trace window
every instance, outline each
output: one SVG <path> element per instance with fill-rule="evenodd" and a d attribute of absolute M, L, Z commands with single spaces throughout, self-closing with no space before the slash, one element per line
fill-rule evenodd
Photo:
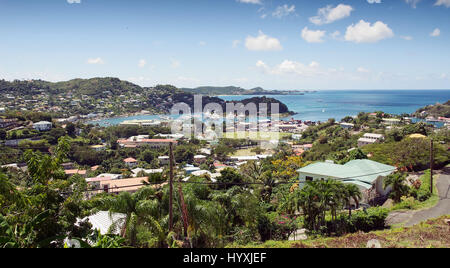
<path fill-rule="evenodd" d="M 306 181 L 313 181 L 313 177 L 306 176 Z"/>

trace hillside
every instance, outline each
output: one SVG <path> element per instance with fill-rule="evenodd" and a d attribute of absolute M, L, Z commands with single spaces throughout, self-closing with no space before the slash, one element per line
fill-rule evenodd
<path fill-rule="evenodd" d="M 250 244 L 245 246 L 233 245 L 228 246 L 232 248 L 248 247 L 253 248 L 366 248 L 368 241 L 375 239 L 379 241 L 382 248 L 449 248 L 450 246 L 450 225 L 446 222 L 450 217 L 450 215 L 435 219 L 429 220 L 421 224 L 412 227 L 398 228 L 388 230 L 365 233 L 362 232 L 334 238 L 325 238 L 311 239 L 303 241 L 268 241 L 262 244 Z"/>
<path fill-rule="evenodd" d="M 422 108 L 418 110 L 413 115 L 420 118 L 424 118 L 430 116 L 437 118 L 439 117 L 443 117 L 450 118 L 450 100 L 443 104 L 441 104 L 429 105 L 429 106 Z"/>
<path fill-rule="evenodd" d="M 171 85 L 159 85 L 155 87 L 142 87 L 117 78 L 105 77 L 107 78 L 77 79 L 54 83 L 40 80 L 16 81 L 9 82 L 4 80 L 0 80 L 0 107 L 5 107 L 9 110 L 17 110 L 47 112 L 51 112 L 63 117 L 77 115 L 99 114 L 104 115 L 121 115 L 129 113 L 136 113 L 145 110 L 153 114 L 168 114 L 174 104 L 181 102 L 186 103 L 194 110 L 194 94 L 183 91 Z M 287 106 L 274 99 L 268 99 L 264 97 L 249 99 L 257 104 L 261 102 L 275 102 L 280 103 L 280 113 L 289 113 Z M 225 109 L 226 101 L 217 97 L 211 97 L 206 94 L 203 98 L 203 107 L 209 103 L 218 103 Z M 245 105 L 250 101 L 244 100 Z M 235 90 L 231 88 L 227 90 Z"/>

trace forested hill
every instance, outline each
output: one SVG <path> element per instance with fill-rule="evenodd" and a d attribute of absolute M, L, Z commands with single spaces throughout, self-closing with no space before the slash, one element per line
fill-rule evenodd
<path fill-rule="evenodd" d="M 43 92 L 55 94 L 58 94 L 71 92 L 75 94 L 79 94 L 91 96 L 99 96 L 103 94 L 107 91 L 111 92 L 114 95 L 120 95 L 126 93 L 141 93 L 145 90 L 141 87 L 132 83 L 115 78 L 111 78 L 76 79 L 54 83 L 41 80 L 33 80 L 21 81 L 17 80 L 10 82 L 4 80 L 0 80 L 0 92 L 7 92 L 12 94 L 17 93 L 25 95 L 39 94 Z"/>
<path fill-rule="evenodd" d="M 41 80 L 15 81 L 9 82 L 4 80 L 0 80 L 0 107 L 4 106 L 11 110 L 25 109 L 31 111 L 45 111 L 49 110 L 66 115 L 72 115 L 96 113 L 120 115 L 127 113 L 134 113 L 146 110 L 152 113 L 169 113 L 173 105 L 180 102 L 187 103 L 193 110 L 194 98 L 194 94 L 183 91 L 171 85 L 160 85 L 153 87 L 142 87 L 133 83 L 115 78 L 108 77 L 106 78 L 78 79 L 55 83 Z M 217 97 L 211 97 L 207 94 L 203 96 L 203 105 L 214 102 L 218 103 L 224 107 L 226 102 L 222 99 Z M 268 101 L 264 99 L 257 98 L 252 100 L 257 104 Z M 280 107 L 282 113 L 287 112 L 287 108 L 283 103 Z M 276 99 L 272 102 L 278 102 Z"/>
<path fill-rule="evenodd" d="M 429 105 L 429 106 L 420 109 L 414 113 L 414 116 L 421 117 L 433 116 L 434 118 L 443 117 L 450 118 L 450 101 L 449 99 L 446 103 L 442 104 Z"/>

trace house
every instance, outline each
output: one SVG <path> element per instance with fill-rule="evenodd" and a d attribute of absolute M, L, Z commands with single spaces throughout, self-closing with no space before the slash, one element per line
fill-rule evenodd
<path fill-rule="evenodd" d="M 78 223 L 88 221 L 92 226 L 92 230 L 98 230 L 101 235 L 112 234 L 119 235 L 125 221 L 126 215 L 121 213 L 111 213 L 107 211 L 100 211 L 95 214 L 85 218 L 79 221 Z M 111 226 L 116 226 L 112 230 Z"/>
<path fill-rule="evenodd" d="M 197 177 L 205 177 L 209 179 L 213 182 L 217 182 L 217 178 L 221 176 L 221 174 L 219 173 L 211 173 L 210 171 L 204 170 L 197 170 L 199 171 L 195 171 L 190 174 L 191 176 L 189 176 L 183 179 L 184 182 L 189 181 L 191 177 L 192 176 Z"/>
<path fill-rule="evenodd" d="M 140 172 L 144 172 L 146 174 L 152 174 L 159 173 L 163 173 L 163 169 L 149 169 L 137 168 L 130 171 L 133 173 L 133 177 L 137 177 Z"/>
<path fill-rule="evenodd" d="M 188 165 L 184 168 L 183 169 L 185 170 L 186 174 L 190 175 L 191 174 L 194 172 L 202 170 L 200 168 L 189 165 Z"/>
<path fill-rule="evenodd" d="M 307 181 L 320 180 L 327 180 L 331 179 L 338 180 L 344 183 L 351 183 L 357 185 L 363 194 L 371 189 L 375 190 L 378 195 L 384 196 L 388 194 L 390 189 L 384 189 L 384 178 L 396 171 L 396 167 L 383 164 L 370 160 L 365 159 L 363 160 L 354 160 L 349 162 L 344 165 L 335 164 L 331 162 L 318 162 L 297 170 L 299 174 L 300 187 L 303 187 Z M 366 195 L 365 200 L 366 202 L 370 196 Z"/>
<path fill-rule="evenodd" d="M 313 146 L 313 144 L 304 144 L 303 147 L 304 152 L 305 151 L 309 151 Z"/>
<path fill-rule="evenodd" d="M 125 139 L 120 139 L 116 142 L 122 147 L 130 146 L 138 146 L 136 147 L 144 146 L 148 146 L 154 149 L 167 148 L 168 148 L 171 143 L 175 145 L 178 143 L 176 140 L 170 139 L 151 139 L 141 138 L 138 136 L 134 137 L 132 137 L 128 139 L 124 140 Z"/>
<path fill-rule="evenodd" d="M 33 128 L 39 131 L 48 131 L 52 129 L 52 123 L 47 121 L 40 121 L 42 122 L 38 122 L 33 124 Z"/>
<path fill-rule="evenodd" d="M 383 118 L 383 123 L 387 125 L 396 125 L 400 123 L 401 121 L 400 119 L 392 118 Z"/>
<path fill-rule="evenodd" d="M 166 139 L 170 139 L 179 140 L 184 138 L 185 136 L 182 134 L 158 134 L 155 136 L 161 138 Z"/>
<path fill-rule="evenodd" d="M 228 167 L 228 166 L 218 161 L 215 161 L 213 164 L 217 172 L 219 172 L 223 170 Z"/>
<path fill-rule="evenodd" d="M 170 157 L 168 156 L 162 156 L 158 157 L 158 159 L 161 165 L 168 165 L 170 162 Z"/>
<path fill-rule="evenodd" d="M 346 129 L 350 129 L 354 128 L 354 124 L 350 123 L 342 122 L 341 121 L 340 126 Z"/>
<path fill-rule="evenodd" d="M 207 157 L 203 155 L 195 155 L 194 158 L 194 162 L 198 164 L 201 164 L 206 162 Z"/>
<path fill-rule="evenodd" d="M 382 141 L 384 138 L 384 136 L 380 134 L 366 133 L 363 137 L 358 140 L 358 146 L 361 147 L 369 144 L 373 144 Z"/>
<path fill-rule="evenodd" d="M 18 125 L 18 119 L 0 119 L 0 128 L 3 128 L 14 127 Z"/>
<path fill-rule="evenodd" d="M 116 174 L 102 173 L 104 174 L 99 174 L 98 176 L 94 178 L 89 178 L 85 180 L 88 181 L 95 181 L 96 179 L 100 179 L 105 178 L 109 180 L 113 180 L 122 179 L 123 177 L 123 175 L 121 174 Z"/>
<path fill-rule="evenodd" d="M 144 182 L 148 182 L 148 177 L 141 177 L 137 178 L 131 178 L 114 180 L 110 180 L 103 178 L 92 179 L 88 182 L 94 189 L 88 193 L 87 199 L 97 194 L 104 193 L 109 193 L 118 194 L 122 192 L 126 192 L 133 193 L 137 191 L 141 188 L 145 186 Z"/>
<path fill-rule="evenodd" d="M 6 110 L 4 107 L 0 107 L 0 113 L 4 113 Z"/>
<path fill-rule="evenodd" d="M 211 155 L 211 149 L 205 148 L 203 148 L 199 150 L 200 152 L 201 153 L 205 155 Z"/>
<path fill-rule="evenodd" d="M 123 160 L 128 167 L 134 167 L 138 164 L 136 159 L 132 158 L 128 158 Z"/>
<path fill-rule="evenodd" d="M 85 176 L 87 171 L 85 170 L 74 169 L 70 170 L 65 170 L 65 174 L 69 176 L 72 176 L 77 174 L 83 176 Z"/>

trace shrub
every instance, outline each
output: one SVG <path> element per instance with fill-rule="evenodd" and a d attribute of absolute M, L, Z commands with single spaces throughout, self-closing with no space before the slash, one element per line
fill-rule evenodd
<path fill-rule="evenodd" d="M 380 230 L 385 229 L 385 221 L 388 215 L 388 209 L 383 208 L 379 207 L 373 207 L 375 208 L 370 208 L 364 211 L 358 211 L 352 214 L 350 218 L 346 215 L 341 215 L 335 222 L 327 221 L 327 227 L 325 231 L 329 235 L 333 233 L 340 235 L 347 233 L 353 233 L 361 231 L 365 232 L 369 232 L 375 230 Z"/>
<path fill-rule="evenodd" d="M 353 214 L 350 219 L 349 226 L 349 232 L 356 232 L 360 231 L 367 232 L 375 230 L 381 230 L 385 228 L 385 221 L 388 215 L 388 210 L 384 208 L 377 207 L 373 208 L 370 208 L 365 211 L 359 211 Z"/>

